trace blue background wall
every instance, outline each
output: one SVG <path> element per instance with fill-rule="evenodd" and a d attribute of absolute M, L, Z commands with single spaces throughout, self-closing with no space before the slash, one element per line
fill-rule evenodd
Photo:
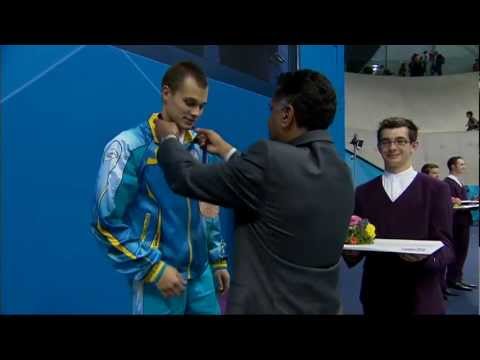
<path fill-rule="evenodd" d="M 318 71 L 326 76 L 332 83 L 337 93 L 337 110 L 333 124 L 329 127 L 329 132 L 334 140 L 338 152 L 343 158 L 345 150 L 344 138 L 345 128 L 345 110 L 344 87 L 344 46 L 338 45 L 323 46 L 313 45 L 300 46 L 299 59 L 300 68 L 307 68 Z"/>
<path fill-rule="evenodd" d="M 350 168 L 351 172 L 354 177 L 354 181 L 355 187 L 367 182 L 378 176 L 383 174 L 383 170 L 371 164 L 360 157 L 357 156 L 356 160 L 354 160 L 353 153 L 349 151 L 345 151 L 345 156 L 344 160 Z"/>
<path fill-rule="evenodd" d="M 104 250 L 90 234 L 89 225 L 94 186 L 102 151 L 106 143 L 116 134 L 145 120 L 152 112 L 160 110 L 159 82 L 168 66 L 111 46 L 1 46 L 0 96 L 1 116 L 1 173 L 2 219 L 0 249 L 0 312 L 12 314 L 119 314 L 131 312 L 130 290 L 125 278 L 113 270 Z M 228 140 L 243 150 L 257 139 L 267 137 L 268 97 L 220 81 L 210 80 L 209 104 L 201 121 L 200 126 L 215 128 Z M 343 46 L 301 46 L 301 67 L 309 67 L 320 71 L 332 79 L 339 95 L 339 109 L 331 133 L 342 154 L 344 147 Z M 232 211 L 222 211 L 223 231 L 231 244 Z"/>

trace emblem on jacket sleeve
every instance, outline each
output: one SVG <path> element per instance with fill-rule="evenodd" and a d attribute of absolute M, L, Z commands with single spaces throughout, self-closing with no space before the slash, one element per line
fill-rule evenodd
<path fill-rule="evenodd" d="M 121 144 L 117 141 L 114 141 L 105 152 L 104 161 L 111 162 L 116 162 L 120 159 L 122 148 Z"/>

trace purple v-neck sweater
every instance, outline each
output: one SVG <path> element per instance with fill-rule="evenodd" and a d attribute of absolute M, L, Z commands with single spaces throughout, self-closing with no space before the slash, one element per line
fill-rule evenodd
<path fill-rule="evenodd" d="M 361 296 L 362 303 L 370 308 L 378 308 L 380 312 L 419 314 L 442 314 L 446 311 L 441 289 L 441 281 L 445 265 L 453 260 L 453 253 L 451 245 L 452 233 L 452 208 L 448 186 L 443 182 L 419 173 L 408 187 L 393 203 L 384 190 L 381 176 L 357 188 L 354 214 L 367 219 L 375 225 L 378 238 L 429 240 L 441 240 L 446 245 L 426 259 L 418 262 L 408 262 L 400 258 L 399 254 L 370 252 L 366 254 L 362 283 Z M 362 258 L 357 258 L 350 266 L 359 262 Z"/>

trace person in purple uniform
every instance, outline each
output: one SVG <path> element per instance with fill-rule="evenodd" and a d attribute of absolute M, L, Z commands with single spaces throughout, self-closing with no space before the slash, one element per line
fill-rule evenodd
<path fill-rule="evenodd" d="M 452 208 L 449 190 L 445 183 L 422 173 L 417 173 L 412 167 L 412 158 L 418 146 L 417 137 L 419 128 L 410 120 L 397 117 L 382 120 L 377 133 L 377 147 L 384 161 L 385 170 L 384 174 L 356 188 L 354 214 L 367 219 L 375 225 L 378 238 L 393 239 L 436 240 L 442 241 L 444 246 L 430 255 L 421 255 L 373 252 L 361 252 L 345 253 L 344 258 L 350 268 L 365 258 L 360 297 L 365 315 L 402 314 L 406 315 L 421 314 L 446 314 L 446 304 L 442 292 L 442 278 L 445 267 L 454 258 L 451 245 L 452 233 Z"/>
<path fill-rule="evenodd" d="M 466 283 L 463 279 L 463 267 L 468 253 L 469 241 L 469 229 L 472 222 L 472 218 L 470 210 L 454 209 L 453 220 L 453 246 L 455 254 L 455 261 L 448 266 L 447 273 L 447 281 L 448 287 L 459 290 L 470 291 L 478 286 Z M 465 170 L 465 162 L 460 156 L 456 156 L 450 158 L 447 162 L 449 173 L 448 177 L 444 180 L 449 186 L 452 198 L 457 198 L 461 200 L 467 200 L 467 191 L 460 179 Z"/>
<path fill-rule="evenodd" d="M 440 169 L 438 165 L 433 163 L 427 163 L 422 166 L 421 171 L 423 173 L 436 179 L 440 180 Z M 449 290 L 448 288 L 446 275 L 447 273 L 447 266 L 445 266 L 444 271 L 444 275 L 442 279 L 442 290 L 444 295 L 444 299 L 448 301 L 448 296 L 458 296 L 458 294 Z M 457 204 L 460 200 L 456 198 L 452 197 L 452 202 L 453 204 Z"/>

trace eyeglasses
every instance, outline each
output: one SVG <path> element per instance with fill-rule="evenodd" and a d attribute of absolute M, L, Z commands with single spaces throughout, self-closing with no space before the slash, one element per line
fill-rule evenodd
<path fill-rule="evenodd" d="M 387 148 L 394 144 L 399 147 L 401 147 L 405 146 L 410 143 L 412 142 L 404 138 L 397 138 L 392 140 L 387 139 L 383 139 L 379 141 L 379 146 L 382 148 Z"/>

